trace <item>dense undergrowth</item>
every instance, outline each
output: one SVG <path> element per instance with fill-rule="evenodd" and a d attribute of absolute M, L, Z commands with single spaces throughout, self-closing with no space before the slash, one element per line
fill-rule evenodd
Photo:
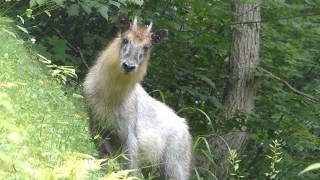
<path fill-rule="evenodd" d="M 0 165 L 0 177 L 6 179 L 52 179 L 64 177 L 73 177 L 75 178 L 85 176 L 89 169 L 98 169 L 99 161 L 90 156 L 95 154 L 95 150 L 89 136 L 86 123 L 88 118 L 80 96 L 75 93 L 71 94 L 67 94 L 62 90 L 62 86 L 48 73 L 48 69 L 31 53 L 29 44 L 18 38 L 14 30 L 10 19 L 0 18 Z"/>

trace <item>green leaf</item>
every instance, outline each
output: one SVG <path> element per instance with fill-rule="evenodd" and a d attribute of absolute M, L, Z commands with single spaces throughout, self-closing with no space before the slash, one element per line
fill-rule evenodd
<path fill-rule="evenodd" d="M 110 1 L 110 5 L 111 4 L 117 7 L 118 8 L 120 8 L 121 4 L 118 2 L 114 1 Z"/>
<path fill-rule="evenodd" d="M 48 0 L 30 0 L 29 5 L 30 3 L 30 7 L 33 7 L 38 5 L 41 6 L 46 4 L 47 2 L 48 4 Z"/>
<path fill-rule="evenodd" d="M 49 17 L 51 17 L 51 13 L 47 10 L 45 10 L 44 13 L 47 13 L 45 14 Z"/>
<path fill-rule="evenodd" d="M 26 16 L 30 18 L 31 17 L 32 17 L 33 10 L 29 8 L 27 9 L 26 10 Z"/>
<path fill-rule="evenodd" d="M 136 4 L 140 6 L 142 6 L 144 2 L 144 0 L 130 0 L 127 2 L 130 2 Z"/>
<path fill-rule="evenodd" d="M 52 44 L 52 50 L 54 54 L 56 60 L 59 60 L 64 61 L 66 59 L 67 55 L 66 51 L 70 49 L 69 48 L 67 45 L 66 41 L 56 36 L 53 36 L 48 38 L 48 42 L 49 42 L 51 46 Z"/>
<path fill-rule="evenodd" d="M 29 6 L 32 7 L 36 6 L 37 4 L 36 0 L 30 0 L 29 2 Z"/>
<path fill-rule="evenodd" d="M 73 4 L 69 7 L 68 7 L 67 11 L 69 16 L 75 16 L 79 15 L 79 10 L 80 8 L 78 4 Z"/>
<path fill-rule="evenodd" d="M 92 12 L 92 7 L 87 4 L 89 3 L 80 3 L 80 5 L 84 11 L 88 14 L 91 14 Z"/>
<path fill-rule="evenodd" d="M 108 15 L 109 7 L 105 5 L 104 5 L 100 7 L 99 6 L 98 10 L 101 15 L 107 20 L 108 20 Z"/>
<path fill-rule="evenodd" d="M 21 16 L 17 15 L 17 16 L 20 20 L 22 23 L 23 25 L 25 23 L 24 18 Z"/>
<path fill-rule="evenodd" d="M 16 26 L 17 28 L 22 31 L 26 33 L 27 34 L 29 34 L 28 30 L 25 28 L 21 26 L 17 25 Z"/>
<path fill-rule="evenodd" d="M 309 165 L 309 166 L 299 173 L 299 175 L 306 173 L 306 172 L 318 169 L 320 169 L 320 163 L 316 163 Z"/>
<path fill-rule="evenodd" d="M 36 0 L 37 4 L 40 6 L 41 6 L 47 3 L 49 1 L 45 0 Z"/>
<path fill-rule="evenodd" d="M 64 1 L 66 0 L 54 0 L 54 2 L 58 5 L 62 7 L 64 7 Z"/>

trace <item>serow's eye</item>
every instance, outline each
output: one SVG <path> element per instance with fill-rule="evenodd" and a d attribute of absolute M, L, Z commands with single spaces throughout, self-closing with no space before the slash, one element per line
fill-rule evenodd
<path fill-rule="evenodd" d="M 127 38 L 125 38 L 122 40 L 122 44 L 128 44 L 128 42 L 129 42 Z"/>
<path fill-rule="evenodd" d="M 144 46 L 143 48 L 144 52 L 146 52 L 150 49 L 149 48 L 148 46 Z"/>

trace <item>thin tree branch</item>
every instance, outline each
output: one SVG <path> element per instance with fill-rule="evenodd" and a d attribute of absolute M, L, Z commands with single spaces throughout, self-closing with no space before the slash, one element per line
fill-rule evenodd
<path fill-rule="evenodd" d="M 77 47 L 77 50 L 80 56 L 80 58 L 84 64 L 87 68 L 88 70 L 89 68 L 89 67 L 86 61 L 80 48 L 81 47 Z"/>
<path fill-rule="evenodd" d="M 299 90 L 298 90 L 291 85 L 286 81 L 275 75 L 269 71 L 261 67 L 258 69 L 264 72 L 270 76 L 272 78 L 281 82 L 285 85 L 292 91 L 296 94 L 299 95 L 304 96 L 316 102 L 320 102 L 320 100 L 313 96 L 309 94 L 303 92 Z"/>
<path fill-rule="evenodd" d="M 57 33 L 59 37 L 66 41 L 66 42 L 69 47 L 80 55 L 80 58 L 82 62 L 86 67 L 88 70 L 89 68 L 88 63 L 86 61 L 80 48 L 78 47 L 76 47 L 69 42 L 57 29 L 53 28 L 56 33 Z"/>

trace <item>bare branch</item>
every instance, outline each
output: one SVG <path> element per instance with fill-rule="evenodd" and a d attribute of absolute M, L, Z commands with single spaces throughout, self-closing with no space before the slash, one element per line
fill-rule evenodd
<path fill-rule="evenodd" d="M 265 69 L 260 67 L 259 70 L 260 70 L 264 72 L 270 76 L 272 78 L 281 82 L 285 85 L 292 91 L 296 94 L 307 97 L 308 98 L 311 100 L 315 101 L 316 102 L 320 102 L 320 100 L 313 96 L 296 89 L 297 88 L 295 88 L 286 81 L 275 75 L 269 71 Z"/>
<path fill-rule="evenodd" d="M 89 67 L 86 61 L 80 48 L 81 47 L 77 47 L 77 50 L 80 56 L 80 58 L 84 64 L 87 68 L 88 70 L 89 68 Z"/>
<path fill-rule="evenodd" d="M 88 70 L 89 68 L 88 63 L 86 61 L 80 48 L 78 47 L 76 47 L 69 42 L 57 29 L 53 28 L 56 32 L 60 38 L 61 38 L 66 41 L 66 42 L 69 47 L 80 55 L 80 58 L 82 62 L 87 68 Z"/>

